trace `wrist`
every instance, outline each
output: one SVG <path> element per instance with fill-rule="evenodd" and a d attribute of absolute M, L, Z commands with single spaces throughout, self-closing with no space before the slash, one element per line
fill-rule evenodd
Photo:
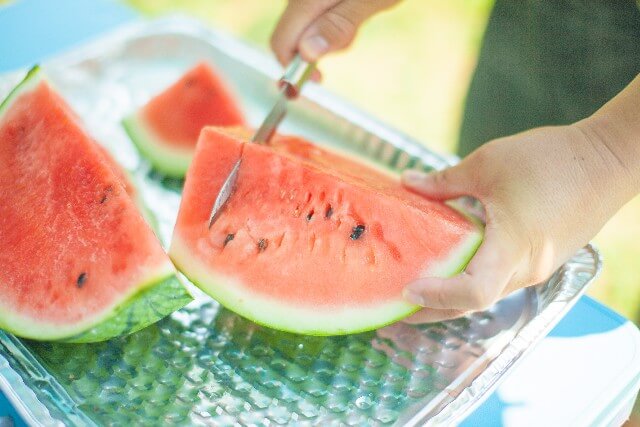
<path fill-rule="evenodd" d="M 623 184 L 629 194 L 629 198 L 640 192 L 640 109 L 637 113 L 638 117 L 633 120 L 628 120 L 627 114 L 617 114 L 613 108 L 603 108 L 591 116 L 572 125 L 581 132 L 593 156 L 595 156 L 602 167 L 599 173 L 608 175 L 612 180 L 616 180 L 618 184 Z"/>
<path fill-rule="evenodd" d="M 600 145 L 611 156 L 615 159 L 622 171 L 622 176 L 626 176 L 634 187 L 636 193 L 640 192 L 640 73 L 626 88 L 592 115 L 576 124 L 595 143 Z"/>
<path fill-rule="evenodd" d="M 605 221 L 640 191 L 640 168 L 639 155 L 632 152 L 633 148 L 628 142 L 629 135 L 623 135 L 612 122 L 593 115 L 570 126 L 576 137 L 569 140 L 570 149 L 575 167 L 571 168 L 576 175 L 585 185 L 584 189 L 588 195 L 594 215 L 598 216 L 602 215 Z M 595 200 L 607 202 L 593 204 Z"/>

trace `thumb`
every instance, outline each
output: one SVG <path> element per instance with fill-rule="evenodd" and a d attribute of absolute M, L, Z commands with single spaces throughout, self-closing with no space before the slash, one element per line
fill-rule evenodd
<path fill-rule="evenodd" d="M 360 25 L 370 16 L 395 4 L 399 0 L 372 0 L 368 1 L 356 0 L 343 0 L 325 12 L 309 25 L 300 38 L 299 51 L 304 59 L 311 62 L 315 61 L 328 52 L 342 49 L 350 45 L 354 38 Z"/>
<path fill-rule="evenodd" d="M 445 200 L 465 196 L 474 196 L 473 192 L 472 183 L 466 175 L 463 168 L 458 165 L 453 167 L 438 171 L 427 173 L 415 170 L 408 170 L 403 173 L 402 178 L 402 182 L 406 187 L 415 192 L 434 199 L 441 199 Z"/>
<path fill-rule="evenodd" d="M 426 277 L 418 279 L 407 285 L 404 291 L 405 298 L 415 304 L 433 309 L 444 310 L 445 315 L 459 315 L 461 311 L 477 311 L 486 309 L 498 299 L 502 297 L 519 270 L 523 260 L 526 260 L 527 252 L 517 241 L 513 240 L 512 235 L 503 228 L 499 228 L 489 225 L 486 229 L 483 242 L 463 272 L 450 278 Z"/>

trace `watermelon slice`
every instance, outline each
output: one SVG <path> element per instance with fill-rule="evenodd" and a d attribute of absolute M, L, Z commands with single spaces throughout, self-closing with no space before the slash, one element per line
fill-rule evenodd
<path fill-rule="evenodd" d="M 396 177 L 339 154 L 318 147 L 299 138 L 278 136 L 267 146 L 250 143 L 239 132 L 207 127 L 201 134 L 194 159 L 186 178 L 182 201 L 169 253 L 175 264 L 189 279 L 228 308 L 258 323 L 289 332 L 317 335 L 337 335 L 374 329 L 409 315 L 419 309 L 402 298 L 403 287 L 411 280 L 426 275 L 450 276 L 462 270 L 481 242 L 482 229 L 479 223 L 444 204 L 421 197 L 405 189 Z M 223 182 L 239 157 L 242 161 L 235 190 L 209 230 L 208 225 L 210 210 Z"/>
<path fill-rule="evenodd" d="M 139 150 L 159 172 L 170 177 L 183 178 L 191 161 L 201 129 L 207 125 L 227 126 L 242 125 L 244 120 L 241 110 L 227 86 L 208 64 L 203 62 L 198 64 L 167 89 L 152 99 L 138 111 L 123 120 L 123 126 Z"/>
<path fill-rule="evenodd" d="M 131 177 L 128 172 L 124 170 L 107 149 L 100 145 L 96 144 L 96 147 L 103 157 L 105 162 L 107 163 L 115 175 L 117 176 L 129 197 L 135 200 L 139 199 L 139 194 L 136 187 L 132 181 Z"/>
<path fill-rule="evenodd" d="M 108 163 L 114 173 L 119 179 L 129 197 L 134 201 L 143 217 L 155 232 L 158 230 L 158 224 L 157 219 L 153 212 L 146 205 L 143 198 L 134 182 L 132 175 L 119 164 L 107 149 L 100 145 L 95 145 L 102 154 L 106 163 Z"/>
<path fill-rule="evenodd" d="M 192 298 L 177 278 L 174 268 L 152 231 L 145 223 L 119 177 L 101 149 L 83 130 L 77 117 L 48 84 L 38 69 L 34 68 L 0 106 L 0 246 L 0 327 L 19 336 L 41 340 L 63 340 L 71 342 L 99 341 L 135 331 L 158 320 L 189 302 Z"/>

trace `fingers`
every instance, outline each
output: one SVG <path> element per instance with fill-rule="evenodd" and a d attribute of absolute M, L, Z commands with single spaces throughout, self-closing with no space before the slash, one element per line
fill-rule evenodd
<path fill-rule="evenodd" d="M 404 291 L 405 298 L 412 303 L 432 309 L 445 310 L 472 311 L 484 310 L 493 304 L 504 292 L 514 275 L 524 254 L 505 232 L 487 227 L 484 241 L 464 272 L 448 279 L 431 277 L 419 279 L 407 285 Z"/>
<path fill-rule="evenodd" d="M 273 33 L 271 39 L 271 46 L 279 62 L 283 65 L 288 64 L 298 49 L 298 42 L 302 34 L 309 26 L 314 21 L 325 12 L 337 4 L 342 0 L 290 0 Z"/>
<path fill-rule="evenodd" d="M 426 173 L 415 170 L 406 170 L 402 176 L 402 181 L 405 186 L 413 191 L 431 198 L 445 200 L 465 196 L 474 196 L 473 183 L 466 175 L 464 169 L 459 165 L 436 172 Z"/>
<path fill-rule="evenodd" d="M 344 48 L 350 44 L 362 22 L 372 15 L 395 4 L 399 0 L 299 0 L 295 1 L 291 0 L 286 9 L 272 36 L 271 45 L 279 61 L 284 65 L 290 61 L 297 50 L 304 59 L 310 62 L 316 61 L 326 53 Z"/>
<path fill-rule="evenodd" d="M 343 0 L 317 18 L 303 33 L 300 38 L 299 51 L 302 57 L 308 61 L 316 61 L 326 53 L 342 49 L 351 44 L 360 26 L 367 18 L 397 2 L 397 0 Z"/>
<path fill-rule="evenodd" d="M 439 322 L 441 321 L 448 320 L 464 316 L 466 312 L 462 310 L 445 310 L 425 309 L 419 311 L 411 316 L 410 316 L 402 321 L 409 324 L 418 324 Z"/>

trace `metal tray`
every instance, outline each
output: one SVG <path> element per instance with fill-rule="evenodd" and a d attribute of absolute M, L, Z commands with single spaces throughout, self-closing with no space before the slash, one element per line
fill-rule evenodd
<path fill-rule="evenodd" d="M 187 307 L 135 334 L 99 344 L 78 345 L 29 342 L 0 331 L 0 387 L 28 423 L 36 425 L 156 425 L 160 423 L 203 425 L 411 425 L 456 423 L 477 406 L 534 344 L 569 310 L 601 268 L 598 252 L 588 245 L 561 267 L 547 283 L 516 292 L 487 311 L 453 321 L 420 326 L 398 323 L 374 332 L 338 337 L 307 337 L 283 333 L 255 325 L 225 309 L 196 290 L 197 299 Z M 136 23 L 43 65 L 50 78 L 85 121 L 89 130 L 132 172 L 148 204 L 158 218 L 162 238 L 167 244 L 179 205 L 180 182 L 162 180 L 141 160 L 120 126 L 120 119 L 178 76 L 195 61 L 205 59 L 213 63 L 234 87 L 252 124 L 258 122 L 277 94 L 273 82 L 281 70 L 269 56 L 184 17 Z M 445 168 L 453 159 L 434 154 L 414 140 L 350 106 L 318 86 L 309 84 L 282 126 L 282 131 L 304 135 L 315 141 L 350 150 L 397 171 L 408 168 Z M 4 96 L 23 73 L 0 76 L 0 96 Z"/>

